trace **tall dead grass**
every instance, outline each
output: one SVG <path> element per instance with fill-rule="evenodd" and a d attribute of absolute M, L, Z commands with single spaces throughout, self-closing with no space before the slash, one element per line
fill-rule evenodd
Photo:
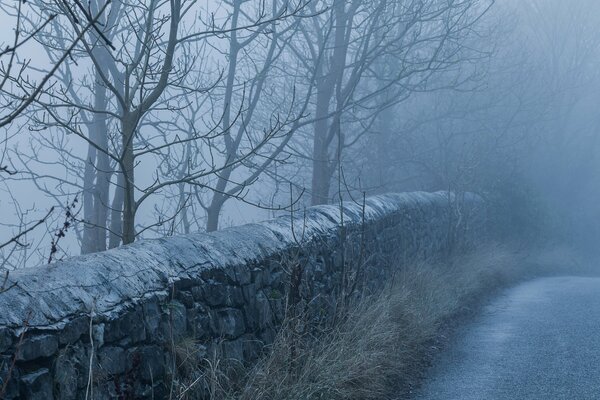
<path fill-rule="evenodd" d="M 332 325 L 313 327 L 299 315 L 285 320 L 274 343 L 269 347 L 266 355 L 251 369 L 236 374 L 236 379 L 226 378 L 227 374 L 213 374 L 209 399 L 214 400 L 353 400 L 397 399 L 405 398 L 419 381 L 428 364 L 430 357 L 451 328 L 499 290 L 519 281 L 537 276 L 559 274 L 598 274 L 589 268 L 577 253 L 567 248 L 538 249 L 528 254 L 515 251 L 503 246 L 490 244 L 485 247 L 443 263 L 421 263 L 403 267 L 380 294 L 360 298 L 350 304 Z"/>
<path fill-rule="evenodd" d="M 304 400 L 315 399 L 340 400 L 397 398 L 399 388 L 410 384 L 423 369 L 424 353 L 448 322 L 460 314 L 483 296 L 517 279 L 521 271 L 519 259 L 515 254 L 499 246 L 491 246 L 465 257 L 455 259 L 448 263 L 435 265 L 425 263 L 404 268 L 381 294 L 363 299 L 348 310 L 344 318 L 335 326 L 320 335 L 299 335 L 290 328 L 283 328 L 267 356 L 250 371 L 243 386 L 223 397 L 241 400 Z M 290 359 L 292 345 L 299 356 Z"/>

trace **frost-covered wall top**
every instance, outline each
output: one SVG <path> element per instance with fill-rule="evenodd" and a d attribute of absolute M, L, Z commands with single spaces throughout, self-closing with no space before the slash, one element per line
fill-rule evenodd
<path fill-rule="evenodd" d="M 460 201 L 460 213 L 456 213 L 456 199 L 446 193 L 418 193 L 376 195 L 364 203 L 313 207 L 293 217 L 282 217 L 261 223 L 241 226 L 209 234 L 198 234 L 144 241 L 106 252 L 78 257 L 46 266 L 15 271 L 10 274 L 9 290 L 0 294 L 0 389 L 0 397 L 7 399 L 81 399 L 92 390 L 102 398 L 167 398 L 171 383 L 197 379 L 174 367 L 179 343 L 193 344 L 194 362 L 200 363 L 207 353 L 218 354 L 221 359 L 250 364 L 256 361 L 274 338 L 286 314 L 286 305 L 292 293 L 302 297 L 310 317 L 320 321 L 334 315 L 347 268 L 356 265 L 367 290 L 375 290 L 390 280 L 405 261 L 440 255 L 453 246 L 452 228 L 460 228 L 467 243 L 480 239 L 478 228 L 485 212 L 480 199 L 470 195 Z M 299 277 L 300 290 L 290 290 L 293 275 Z M 300 275 L 290 274 L 291 267 L 302 265 Z M 207 398 L 199 387 L 198 399 Z"/>
<path fill-rule="evenodd" d="M 92 312 L 96 315 L 111 314 L 124 306 L 124 300 L 133 302 L 154 292 L 166 290 L 171 282 L 193 278 L 205 269 L 243 263 L 260 258 L 294 244 L 291 227 L 293 222 L 289 216 L 261 223 L 246 225 L 208 234 L 202 233 L 144 241 L 101 253 L 77 257 L 46 266 L 24 269 L 12 272 L 8 284 L 17 283 L 9 291 L 0 294 L 0 326 L 21 327 L 25 322 L 31 327 L 41 326 L 58 328 L 71 317 L 86 312 Z M 419 204 L 448 202 L 448 193 L 433 193 L 416 192 L 410 193 L 380 195 L 367 199 L 364 214 L 367 220 L 377 219 L 405 208 L 411 208 Z M 299 215 L 293 219 L 299 237 L 303 232 L 303 241 L 309 241 L 316 235 L 324 234 L 338 227 L 341 219 L 340 206 L 320 206 L 308 208 L 306 216 Z M 362 224 L 362 204 L 346 203 L 342 209 L 345 225 Z"/>

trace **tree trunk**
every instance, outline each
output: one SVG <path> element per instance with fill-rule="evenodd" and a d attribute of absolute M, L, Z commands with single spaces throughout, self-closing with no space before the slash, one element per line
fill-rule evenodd
<path fill-rule="evenodd" d="M 318 90 L 317 97 L 316 110 L 314 127 L 312 171 L 312 180 L 311 205 L 317 205 L 329 203 L 329 159 L 327 137 L 329 123 L 327 118 L 329 111 L 330 101 L 333 91 L 333 86 L 329 83 Z"/>
<path fill-rule="evenodd" d="M 206 232 L 212 232 L 218 230 L 219 219 L 221 210 L 224 203 L 224 198 L 222 194 L 215 193 L 212 200 L 210 205 L 207 209 L 207 215 Z"/>
<path fill-rule="evenodd" d="M 122 214 L 124 199 L 124 188 L 125 184 L 123 174 L 119 172 L 118 174 L 116 187 L 111 208 L 110 234 L 109 241 L 109 248 L 113 248 L 117 247 L 121 244 L 122 236 Z"/>
<path fill-rule="evenodd" d="M 122 165 L 124 180 L 123 215 L 123 222 L 122 241 L 124 245 L 135 242 L 135 215 L 136 211 L 135 198 L 134 173 L 133 134 L 134 136 L 136 123 L 131 115 L 126 115 L 122 124 L 123 134 L 123 152 Z"/>
<path fill-rule="evenodd" d="M 84 221 L 83 232 L 81 247 L 81 254 L 85 254 L 94 252 L 97 239 L 96 235 L 97 231 L 96 227 L 97 223 L 97 216 L 95 212 L 94 202 L 95 192 L 94 188 L 96 153 L 96 149 L 90 145 L 88 149 L 84 171 L 82 199 L 83 207 L 83 217 Z"/>
<path fill-rule="evenodd" d="M 224 99 L 224 109 L 222 122 L 222 126 L 227 153 L 227 157 L 224 163 L 232 163 L 237 156 L 237 146 L 236 141 L 232 138 L 231 113 L 233 94 L 239 49 L 239 44 L 237 41 L 237 27 L 240 7 L 241 3 L 234 2 L 231 26 L 232 31 L 229 43 L 228 61 L 229 63 Z M 206 228 L 207 232 L 217 231 L 221 209 L 226 199 L 224 194 L 226 191 L 233 168 L 231 166 L 224 169 L 220 174 L 216 174 L 218 178 L 215 190 L 210 204 L 207 210 L 207 219 Z"/>
<path fill-rule="evenodd" d="M 312 188 L 311 205 L 329 204 L 330 200 L 329 195 L 330 185 L 329 163 L 328 156 L 327 147 L 323 145 L 321 136 L 316 136 L 314 142 L 314 150 L 312 181 Z"/>
<path fill-rule="evenodd" d="M 100 84 L 96 84 L 94 96 L 94 110 L 98 111 L 93 114 L 88 126 L 90 140 L 103 150 L 89 145 L 84 175 L 84 190 L 83 194 L 84 214 L 84 228 L 81 252 L 83 254 L 106 250 L 107 226 L 110 177 L 111 172 L 108 155 L 101 150 L 108 151 L 108 136 L 106 122 L 106 116 L 99 112 L 105 110 L 107 103 L 106 88 Z M 101 79 L 97 77 L 97 83 Z"/>
<path fill-rule="evenodd" d="M 107 246 L 107 241 L 108 231 L 107 226 L 108 222 L 109 200 L 110 183 L 112 172 L 108 154 L 100 151 L 97 154 L 96 188 L 95 190 L 96 194 L 94 207 L 98 223 L 97 232 L 97 239 L 95 249 L 97 252 L 106 250 Z M 102 127 L 104 128 L 99 136 L 99 146 L 108 151 L 108 134 L 106 125 L 103 121 Z"/>
<path fill-rule="evenodd" d="M 341 90 L 346 62 L 348 39 L 346 35 L 346 30 L 349 23 L 345 2 L 340 1 L 334 3 L 334 14 L 335 18 L 333 52 L 329 60 L 329 66 L 324 76 L 319 80 L 317 89 L 316 118 L 314 125 L 313 154 L 312 189 L 311 201 L 312 205 L 326 204 L 330 202 L 330 185 L 333 174 L 332 162 L 329 147 L 333 138 L 330 134 L 332 128 L 338 133 L 339 126 L 330 126 L 332 122 L 328 112 L 337 89 L 338 95 Z M 335 120 L 340 116 L 336 116 L 333 123 L 339 123 Z M 323 71 L 323 67 L 318 67 Z"/>

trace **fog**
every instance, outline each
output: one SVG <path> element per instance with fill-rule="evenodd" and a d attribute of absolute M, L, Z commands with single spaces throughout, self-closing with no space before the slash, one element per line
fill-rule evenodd
<path fill-rule="evenodd" d="M 129 0 L 74 2 L 32 0 L 0 3 L 0 130 L 0 267 L 8 269 L 39 265 L 82 253 L 98 252 L 148 238 L 215 230 L 303 210 L 312 205 L 359 201 L 365 196 L 389 192 L 446 190 L 477 193 L 490 203 L 493 231 L 502 240 L 521 243 L 558 243 L 593 252 L 599 239 L 600 199 L 599 118 L 600 90 L 600 4 L 594 0 L 346 0 L 145 1 Z"/>

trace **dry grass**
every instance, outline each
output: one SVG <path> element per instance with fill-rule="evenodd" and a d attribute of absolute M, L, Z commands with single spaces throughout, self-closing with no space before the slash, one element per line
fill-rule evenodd
<path fill-rule="evenodd" d="M 383 292 L 378 295 L 364 298 L 350 306 L 336 324 L 325 328 L 309 326 L 302 318 L 288 319 L 282 327 L 274 344 L 270 346 L 268 354 L 253 368 L 246 372 L 244 379 L 229 380 L 224 374 L 205 374 L 210 390 L 210 399 L 245 400 L 348 400 L 403 399 L 419 381 L 431 356 L 452 327 L 482 305 L 485 299 L 502 289 L 521 280 L 541 275 L 564 274 L 589 274 L 575 253 L 563 248 L 554 248 L 526 255 L 495 244 L 442 264 L 421 264 L 404 267 Z"/>
<path fill-rule="evenodd" d="M 293 328 L 298 324 L 291 323 L 281 331 L 269 355 L 250 372 L 242 388 L 223 397 L 242 400 L 269 399 L 275 400 L 342 399 L 377 399 L 396 398 L 400 389 L 410 387 L 423 369 L 427 351 L 448 323 L 494 290 L 505 286 L 523 276 L 522 258 L 507 250 L 497 246 L 490 247 L 444 265 L 423 264 L 403 269 L 392 284 L 380 295 L 362 300 L 349 310 L 344 320 L 324 334 L 314 337 L 296 334 Z M 292 359 L 291 354 L 301 354 Z"/>

